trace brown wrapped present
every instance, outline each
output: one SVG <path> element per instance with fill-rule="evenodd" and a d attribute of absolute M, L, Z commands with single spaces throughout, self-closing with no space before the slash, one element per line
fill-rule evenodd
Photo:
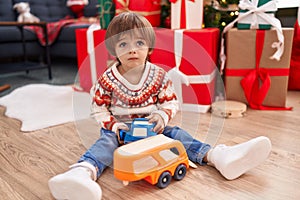
<path fill-rule="evenodd" d="M 269 58 L 274 54 L 275 50 L 272 45 L 277 39 L 277 35 L 275 30 L 238 30 L 235 28 L 229 30 L 226 36 L 226 63 L 225 78 L 226 98 L 229 100 L 234 100 L 246 103 L 252 108 L 256 109 L 275 110 L 290 109 L 285 107 L 286 105 L 286 99 L 288 79 L 290 62 L 293 33 L 293 28 L 284 28 L 282 29 L 284 37 L 284 51 L 279 61 Z"/>

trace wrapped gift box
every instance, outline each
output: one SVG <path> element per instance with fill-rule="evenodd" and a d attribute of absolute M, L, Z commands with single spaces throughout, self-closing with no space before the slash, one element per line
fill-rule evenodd
<path fill-rule="evenodd" d="M 203 0 L 170 0 L 171 4 L 171 28 L 174 29 L 200 29 L 202 28 L 203 20 Z"/>
<path fill-rule="evenodd" d="M 108 53 L 105 46 L 104 42 L 105 38 L 105 30 L 100 29 L 91 27 L 89 29 L 85 28 L 76 30 L 76 45 L 77 51 L 78 71 L 80 87 L 85 91 L 89 92 L 90 89 L 100 75 L 104 72 L 107 67 Z"/>
<path fill-rule="evenodd" d="M 173 81 L 177 95 L 178 95 L 182 110 L 204 112 L 209 108 L 214 98 L 215 77 L 217 72 L 216 66 L 219 42 L 219 29 L 215 28 L 204 28 L 206 29 L 190 30 L 182 30 L 160 29 L 156 29 L 156 44 L 153 52 L 150 56 L 150 61 L 155 64 L 163 68 L 173 77 Z"/>
<path fill-rule="evenodd" d="M 277 35 L 275 30 L 239 30 L 235 28 L 228 31 L 226 37 L 226 53 L 227 55 L 225 73 L 226 98 L 230 100 L 234 100 L 250 104 L 251 107 L 257 109 L 285 109 L 289 70 L 290 64 L 291 50 L 293 34 L 293 28 L 283 28 L 284 42 L 284 51 L 279 61 L 270 58 L 276 50 L 272 48 L 272 44 L 277 41 Z"/>
<path fill-rule="evenodd" d="M 97 4 L 98 9 L 100 24 L 100 25 L 102 29 L 107 29 L 108 26 L 115 13 L 115 6 L 113 0 L 98 0 L 98 6 Z"/>
<path fill-rule="evenodd" d="M 137 13 L 143 15 L 152 25 L 152 26 L 156 27 L 160 26 L 161 20 L 160 22 L 161 15 L 160 17 L 161 11 L 161 1 L 159 0 L 114 0 L 115 2 L 116 14 L 123 12 L 129 11 Z"/>
<path fill-rule="evenodd" d="M 270 23 L 270 18 L 274 18 L 275 16 L 274 14 L 277 9 L 275 0 L 240 0 L 239 7 L 241 8 L 239 12 L 239 15 L 240 19 L 238 20 L 237 27 L 239 29 L 248 29 L 252 28 L 259 29 L 270 29 L 272 25 Z M 257 11 L 253 12 L 251 12 L 258 8 L 262 9 L 263 13 Z M 255 24 L 252 23 L 255 22 Z M 251 27 L 254 26 L 256 27 Z"/>

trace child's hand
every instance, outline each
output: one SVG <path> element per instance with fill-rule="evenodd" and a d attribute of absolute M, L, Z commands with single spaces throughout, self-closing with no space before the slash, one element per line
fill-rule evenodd
<path fill-rule="evenodd" d="M 152 114 L 147 117 L 146 117 L 149 121 L 149 123 L 156 123 L 155 128 L 154 126 L 153 131 L 159 134 L 163 132 L 165 126 L 163 118 L 158 114 L 156 113 L 154 113 Z"/>
<path fill-rule="evenodd" d="M 118 138 L 119 143 L 122 144 L 123 144 L 123 140 L 120 135 L 120 130 L 128 131 L 129 129 L 130 128 L 126 125 L 124 124 L 122 124 L 118 126 L 117 129 L 116 133 Z"/>
<path fill-rule="evenodd" d="M 117 129 L 119 129 L 116 131 L 120 132 L 118 131 L 123 130 L 128 131 L 129 129 L 127 125 L 123 124 L 119 126 L 118 127 Z"/>

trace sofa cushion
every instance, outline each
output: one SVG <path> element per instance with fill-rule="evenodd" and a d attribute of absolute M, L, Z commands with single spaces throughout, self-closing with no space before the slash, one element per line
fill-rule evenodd
<path fill-rule="evenodd" d="M 96 17 L 98 14 L 98 9 L 97 4 L 98 6 L 98 0 L 89 0 L 89 4 L 85 6 L 84 11 L 84 16 L 89 17 Z"/>
<path fill-rule="evenodd" d="M 58 42 L 75 42 L 76 40 L 75 34 L 75 30 L 79 28 L 87 28 L 91 25 L 89 24 L 71 24 L 69 25 L 68 25 L 62 28 L 61 31 L 60 35 L 57 39 Z"/>
<path fill-rule="evenodd" d="M 10 42 L 21 41 L 21 35 L 20 31 L 17 27 L 13 26 L 1 26 L 0 29 L 0 35 L 4 36 L 6 37 L 0 37 L 0 42 Z"/>
<path fill-rule="evenodd" d="M 0 3 L 0 21 L 15 21 L 16 19 L 15 14 L 14 16 L 13 5 L 13 0 L 1 0 Z"/>
<path fill-rule="evenodd" d="M 20 42 L 22 41 L 20 29 L 18 27 L 12 26 L 0 26 L 0 35 L 1 35 L 6 37 L 0 37 L 0 43 L 18 42 Z M 37 39 L 36 34 L 31 31 L 24 29 L 24 37 L 26 41 L 36 41 Z"/>

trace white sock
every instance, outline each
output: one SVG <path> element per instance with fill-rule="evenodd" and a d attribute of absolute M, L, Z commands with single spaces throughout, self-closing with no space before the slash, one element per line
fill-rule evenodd
<path fill-rule="evenodd" d="M 91 176 L 92 180 L 96 181 L 97 179 L 97 171 L 96 169 L 91 163 L 87 162 L 79 162 L 81 163 L 76 163 L 72 165 L 69 167 L 70 169 L 78 167 L 82 167 L 86 168 L 89 172 Z"/>
<path fill-rule="evenodd" d="M 207 155 L 208 163 L 213 165 L 227 180 L 232 180 L 237 178 L 249 170 L 257 166 L 267 159 L 271 151 L 271 142 L 267 137 L 261 136 L 256 138 L 255 138 L 246 142 L 232 146 L 218 145 L 214 148 L 209 151 Z"/>
<path fill-rule="evenodd" d="M 102 196 L 102 191 L 99 185 L 92 178 L 92 170 L 91 170 L 85 166 L 78 166 L 75 164 L 76 167 L 72 166 L 70 167 L 75 167 L 66 172 L 53 177 L 48 181 L 49 188 L 53 196 L 57 199 L 80 200 L 86 199 L 91 200 L 100 200 Z"/>

